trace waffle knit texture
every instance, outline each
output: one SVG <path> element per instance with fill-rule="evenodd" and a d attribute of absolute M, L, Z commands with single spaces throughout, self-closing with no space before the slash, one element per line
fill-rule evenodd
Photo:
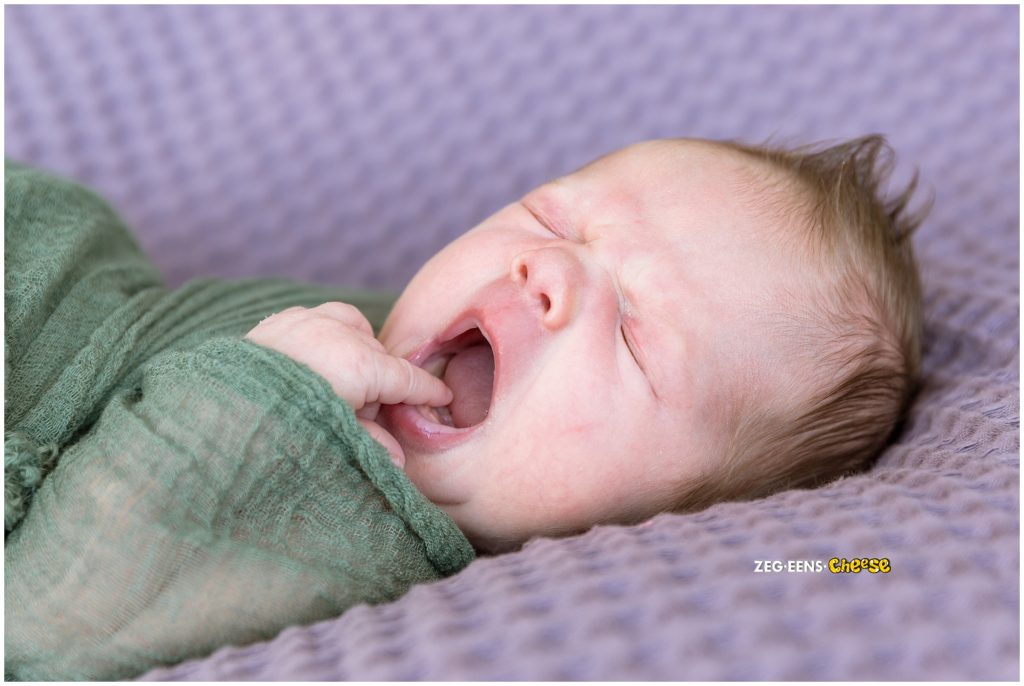
<path fill-rule="evenodd" d="M 472 547 L 447 515 L 424 499 L 321 377 L 287 357 L 241 338 L 261 318 L 293 304 L 314 306 L 328 299 L 354 302 L 379 324 L 391 297 L 269 280 L 196 280 L 170 292 L 112 210 L 90 191 L 16 164 L 5 164 L 5 359 L 7 374 L 5 417 L 5 671 L 10 678 L 37 680 L 117 679 L 207 653 L 224 643 L 241 644 L 272 636 L 284 626 L 335 616 L 354 604 L 393 600 L 414 584 L 457 572 L 473 558 Z"/>
<path fill-rule="evenodd" d="M 5 9 L 5 143 L 9 155 L 87 182 L 117 207 L 171 286 L 199 276 L 275 276 L 372 288 L 401 289 L 429 257 L 485 217 L 533 188 L 626 144 L 667 135 L 803 143 L 885 133 L 899 156 L 894 189 L 917 167 L 937 204 L 914 238 L 925 289 L 924 384 L 900 433 L 872 471 L 822 488 L 792 491 L 752 502 L 719 504 L 703 513 L 659 516 L 644 526 L 602 527 L 575 538 L 535 541 L 516 553 L 477 560 L 452 578 L 416 587 L 391 604 L 353 607 L 338 618 L 286 629 L 262 645 L 225 646 L 210 656 L 148 673 L 153 680 L 846 680 L 1019 680 L 1019 462 L 1020 10 L 1015 5 L 615 5 L 370 6 L 10 5 Z M 832 556 L 890 556 L 890 574 L 754 573 L 754 560 L 827 560 Z"/>

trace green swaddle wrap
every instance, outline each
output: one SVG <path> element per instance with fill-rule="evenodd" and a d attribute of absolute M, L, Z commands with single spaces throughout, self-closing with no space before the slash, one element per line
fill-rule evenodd
<path fill-rule="evenodd" d="M 19 165 L 5 164 L 5 420 L 5 671 L 9 678 L 39 680 L 121 679 L 217 649 L 271 637 L 285 626 L 333 617 L 354 604 L 384 602 L 402 594 L 412 585 L 454 573 L 473 560 L 473 548 L 448 516 L 426 500 L 357 422 L 353 411 L 317 374 L 291 359 L 242 339 L 261 318 L 292 305 L 314 306 L 330 299 L 358 305 L 376 327 L 390 307 L 394 296 L 334 289 L 273 279 L 229 282 L 202 278 L 170 292 L 123 225 L 99 198 L 82 188 Z"/>

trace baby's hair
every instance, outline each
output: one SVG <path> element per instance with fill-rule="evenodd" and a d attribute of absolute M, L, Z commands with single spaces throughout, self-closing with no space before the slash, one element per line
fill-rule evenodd
<path fill-rule="evenodd" d="M 808 285 L 813 298 L 793 298 L 759 317 L 784 339 L 788 355 L 802 360 L 810 375 L 804 379 L 790 379 L 781 399 L 760 397 L 756 389 L 743 394 L 728 412 L 733 419 L 723 461 L 700 481 L 683 485 L 675 510 L 697 510 L 719 501 L 756 498 L 789 488 L 817 486 L 870 465 L 899 426 L 919 383 L 922 332 L 921 285 L 910 238 L 930 209 L 931 199 L 913 213 L 908 208 L 918 180 L 917 172 L 902 192 L 888 200 L 881 195 L 894 167 L 894 154 L 882 135 L 870 135 L 834 145 L 816 144 L 787 149 L 766 144 L 755 146 L 730 141 L 719 143 L 756 161 L 740 195 L 759 203 L 759 211 L 785 228 L 785 238 L 800 243 L 821 268 L 822 282 Z M 752 377 L 762 379 L 771 376 L 755 366 Z"/>

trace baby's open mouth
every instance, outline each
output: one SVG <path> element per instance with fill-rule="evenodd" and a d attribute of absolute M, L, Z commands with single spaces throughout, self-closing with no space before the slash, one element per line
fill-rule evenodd
<path fill-rule="evenodd" d="M 491 405 L 495 367 L 494 355 L 490 344 L 479 328 L 475 327 L 455 337 L 423 363 L 423 368 L 444 381 L 453 392 L 453 400 L 449 406 L 436 408 L 421 406 L 419 411 L 431 421 L 455 428 L 465 428 L 477 425 L 486 419 Z"/>

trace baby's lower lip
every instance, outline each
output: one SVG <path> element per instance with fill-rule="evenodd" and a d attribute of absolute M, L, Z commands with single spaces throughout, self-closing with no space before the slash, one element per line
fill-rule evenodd
<path fill-rule="evenodd" d="M 390 431 L 406 449 L 409 445 L 422 452 L 435 453 L 448 449 L 469 439 L 483 423 L 474 426 L 463 428 L 448 427 L 428 419 L 417 407 L 405 404 L 381 406 L 379 417 L 386 429 Z"/>

